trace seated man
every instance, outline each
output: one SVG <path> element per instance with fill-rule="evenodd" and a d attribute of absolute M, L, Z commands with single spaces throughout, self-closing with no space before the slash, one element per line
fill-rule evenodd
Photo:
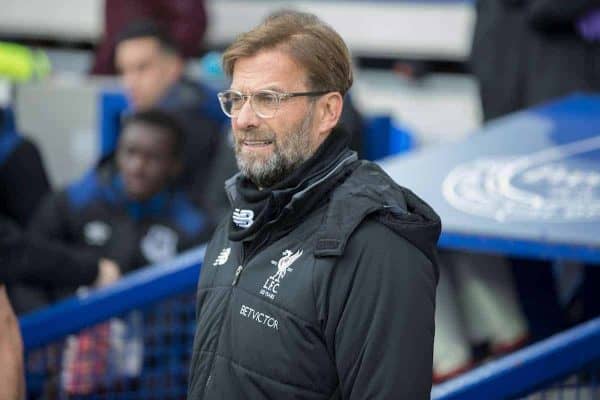
<path fill-rule="evenodd" d="M 227 203 L 222 182 L 236 172 L 233 151 L 229 151 L 229 160 L 224 166 L 222 162 L 218 170 L 214 167 L 216 154 L 226 140 L 225 127 L 226 120 L 221 113 L 215 90 L 184 77 L 184 61 L 172 39 L 156 25 L 148 21 L 140 21 L 130 25 L 118 36 L 115 49 L 115 62 L 134 111 L 144 110 L 153 107 L 169 112 L 177 120 L 184 130 L 186 141 L 184 156 L 184 169 L 181 179 L 183 186 L 191 195 L 193 200 L 205 207 L 220 208 L 222 203 Z M 221 198 L 212 197 L 214 190 L 206 190 L 207 186 L 214 187 L 213 182 L 218 182 L 216 189 Z"/>
<path fill-rule="evenodd" d="M 125 121 L 114 160 L 109 160 L 66 189 L 46 199 L 31 222 L 30 228 L 39 235 L 69 247 L 71 252 L 99 259 L 103 257 L 116 261 L 123 273 L 154 263 L 167 260 L 183 249 L 199 244 L 206 240 L 211 230 L 211 223 L 204 213 L 194 206 L 185 194 L 177 190 L 172 183 L 177 177 L 181 169 L 181 156 L 184 146 L 184 139 L 182 131 L 170 116 L 160 111 L 148 110 L 131 115 Z M 21 284 L 18 289 L 22 291 L 33 291 L 40 294 L 38 304 L 30 304 L 29 309 L 41 306 L 63 295 L 72 293 L 75 288 L 68 290 Z"/>

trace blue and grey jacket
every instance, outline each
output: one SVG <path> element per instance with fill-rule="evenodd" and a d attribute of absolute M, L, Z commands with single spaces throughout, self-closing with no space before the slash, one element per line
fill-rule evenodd
<path fill-rule="evenodd" d="M 167 260 L 183 250 L 202 243 L 208 239 L 212 229 L 210 220 L 183 193 L 166 190 L 143 202 L 129 201 L 125 193 L 122 181 L 118 174 L 113 173 L 110 164 L 91 171 L 80 180 L 45 199 L 30 224 L 30 230 L 50 242 L 61 245 L 75 258 L 88 261 L 81 265 L 95 265 L 100 258 L 108 258 L 116 261 L 125 273 L 147 265 Z M 29 297 L 32 301 L 26 308 L 35 308 L 64 295 L 72 293 L 76 286 L 70 287 L 43 288 L 38 286 Z M 90 272 L 82 267 L 79 285 L 89 283 Z M 28 287 L 26 292 L 37 285 L 22 285 Z"/>

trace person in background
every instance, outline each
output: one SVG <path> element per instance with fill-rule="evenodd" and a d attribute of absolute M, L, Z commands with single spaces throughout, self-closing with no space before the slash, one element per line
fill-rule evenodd
<path fill-rule="evenodd" d="M 111 75 L 116 73 L 114 62 L 114 55 L 116 39 L 119 33 L 132 22 L 143 19 L 156 20 L 171 36 L 185 58 L 199 56 L 202 46 L 203 39 L 207 25 L 207 16 L 203 0 L 104 0 L 104 30 L 102 39 L 96 50 L 96 55 L 92 70 L 92 74 Z"/>
<path fill-rule="evenodd" d="M 194 205 L 185 194 L 174 183 L 181 169 L 182 152 L 185 145 L 183 132 L 172 117 L 158 110 L 148 110 L 133 114 L 125 119 L 123 133 L 120 137 L 115 157 L 89 172 L 86 176 L 61 191 L 46 198 L 31 221 L 29 229 L 49 242 L 67 247 L 72 255 L 100 260 L 104 258 L 112 260 L 118 265 L 120 275 L 146 265 L 168 260 L 182 250 L 199 244 L 206 240 L 211 230 L 212 223 L 205 213 Z M 28 311 L 41 306 L 73 292 L 77 287 L 60 288 L 29 284 L 23 284 L 17 288 L 26 299 L 36 299 L 33 304 L 26 304 Z"/>
<path fill-rule="evenodd" d="M 444 250 L 440 252 L 440 278 L 437 291 L 436 324 L 436 331 L 434 347 L 434 382 L 439 383 L 456 376 L 472 368 L 484 357 L 497 357 L 515 350 L 526 344 L 529 337 L 528 324 L 519 303 L 509 264 L 506 259 L 500 256 L 480 253 L 471 253 Z"/>
<path fill-rule="evenodd" d="M 140 111 L 152 108 L 158 108 L 171 114 L 183 128 L 187 145 L 184 151 L 184 168 L 180 182 L 197 204 L 209 210 L 213 210 L 212 214 L 221 217 L 226 200 L 222 181 L 235 172 L 235 160 L 227 139 L 225 128 L 226 120 L 220 110 L 215 91 L 208 86 L 190 79 L 184 75 L 184 60 L 176 44 L 170 36 L 156 24 L 151 21 L 138 21 L 127 26 L 117 37 L 115 51 L 115 63 L 133 111 Z M 217 154 L 222 158 L 218 161 Z"/>
<path fill-rule="evenodd" d="M 600 92 L 600 1 L 593 0 L 478 0 L 476 4 L 477 15 L 470 61 L 473 73 L 478 78 L 484 122 L 537 104 L 564 96 L 576 91 Z M 554 269 L 551 262 L 517 258 L 511 258 L 513 272 L 523 308 L 529 322 L 532 339 L 539 340 L 558 332 L 573 323 L 600 315 L 600 310 L 597 287 L 600 280 L 600 272 L 594 267 L 585 269 L 580 287 L 573 291 L 574 295 L 560 296 L 556 289 L 555 275 L 574 273 L 582 266 L 563 264 Z M 564 310 L 578 310 L 574 316 Z"/>

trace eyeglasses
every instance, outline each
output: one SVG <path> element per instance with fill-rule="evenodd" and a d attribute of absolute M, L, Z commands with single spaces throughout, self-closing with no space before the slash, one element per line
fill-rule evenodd
<path fill-rule="evenodd" d="M 248 95 L 242 94 L 241 92 L 233 90 L 227 90 L 222 92 L 218 93 L 218 98 L 223 111 L 229 118 L 237 118 L 244 104 L 249 100 L 252 109 L 260 118 L 271 118 L 275 116 L 280 106 L 281 102 L 294 97 L 308 96 L 310 97 L 323 95 L 331 91 L 320 91 L 302 92 L 282 93 L 270 90 L 261 90 Z"/>

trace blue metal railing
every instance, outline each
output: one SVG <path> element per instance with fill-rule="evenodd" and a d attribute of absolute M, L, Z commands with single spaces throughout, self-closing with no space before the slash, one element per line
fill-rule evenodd
<path fill-rule="evenodd" d="M 73 297 L 46 309 L 29 314 L 20 318 L 21 329 L 26 350 L 42 346 L 117 315 L 163 300 L 194 288 L 197 282 L 205 250 L 204 246 L 184 253 L 172 261 L 160 264 L 132 273 L 113 285 L 82 296 Z"/>
<path fill-rule="evenodd" d="M 496 361 L 485 365 L 446 383 L 436 386 L 432 391 L 432 399 L 437 400 L 504 399 L 513 398 L 524 395 L 573 373 L 585 370 L 587 366 L 600 360 L 600 317 L 570 330 L 554 336 L 544 341 L 521 350 Z"/>
<path fill-rule="evenodd" d="M 180 394 L 185 392 L 185 381 L 173 385 L 173 377 L 186 377 L 187 360 L 181 361 L 182 357 L 189 354 L 193 335 L 193 317 L 193 300 L 173 306 L 168 305 L 183 294 L 194 292 L 205 251 L 203 247 L 183 254 L 172 262 L 149 267 L 129 275 L 113 286 L 69 299 L 47 309 L 21 317 L 21 326 L 27 352 L 40 348 L 51 348 L 70 334 L 75 333 L 119 315 L 123 315 L 130 311 L 144 309 L 152 311 L 157 316 L 163 312 L 183 312 L 192 318 L 188 323 L 170 316 L 169 322 L 154 322 L 159 332 L 152 332 L 152 324 L 146 334 L 146 343 L 153 334 L 166 335 L 170 339 L 149 350 L 146 359 L 171 360 L 166 367 L 150 363 L 139 378 L 135 398 L 153 398 L 142 390 L 148 379 L 157 381 L 162 389 Z M 589 371 L 593 371 L 593 380 L 600 376 L 600 368 L 592 370 L 588 368 L 600 360 L 600 318 L 598 318 L 496 361 L 487 364 L 444 384 L 435 386 L 432 391 L 432 399 L 437 400 L 501 399 L 516 398 L 541 389 L 545 389 L 569 375 Z M 590 385 L 589 378 L 585 377 L 570 386 L 558 386 L 558 391 L 576 390 L 578 394 L 580 389 Z M 181 343 L 172 341 L 175 337 L 179 338 L 183 333 L 186 337 Z M 43 371 L 37 378 L 44 380 L 47 373 Z M 159 378 L 168 372 L 172 378 Z M 593 390 L 597 390 L 598 385 L 593 383 Z M 158 389 L 149 390 L 156 395 Z M 172 382 L 170 387 L 162 382 Z M 35 377 L 35 370 L 31 376 Z"/>

